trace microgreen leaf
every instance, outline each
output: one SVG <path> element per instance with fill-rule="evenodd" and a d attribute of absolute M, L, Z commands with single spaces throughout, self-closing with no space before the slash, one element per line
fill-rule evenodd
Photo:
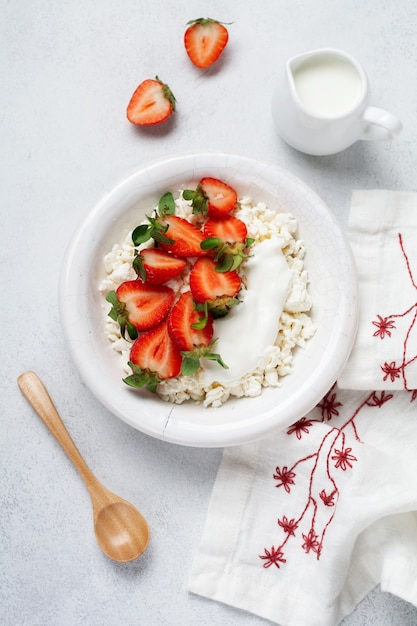
<path fill-rule="evenodd" d="M 162 217 L 166 215 L 171 215 L 175 214 L 175 203 L 173 195 L 171 192 L 166 192 L 160 199 L 158 205 L 158 214 Z"/>
<path fill-rule="evenodd" d="M 232 264 L 229 271 L 233 271 L 237 269 L 241 264 L 243 260 L 243 258 L 245 257 L 236 255 L 237 256 L 234 256 L 232 260 Z"/>
<path fill-rule="evenodd" d="M 110 318 L 117 322 L 119 324 L 122 337 L 125 337 L 126 330 L 130 339 L 135 340 L 138 336 L 138 332 L 136 328 L 129 322 L 128 315 L 125 304 L 117 299 L 117 295 L 115 291 L 112 291 L 107 294 L 106 299 L 112 306 L 112 307 L 108 314 Z"/>
<path fill-rule="evenodd" d="M 174 243 L 174 240 L 169 238 L 165 234 L 169 227 L 169 225 L 165 225 L 158 221 L 158 219 L 154 217 L 148 217 L 149 224 L 141 224 L 134 229 L 132 233 L 132 241 L 136 247 L 152 238 L 157 242 L 167 245 Z"/>
<path fill-rule="evenodd" d="M 200 366 L 200 359 L 197 357 L 187 356 L 183 356 L 183 359 L 181 367 L 181 374 L 185 376 L 191 376 L 197 372 Z"/>
<path fill-rule="evenodd" d="M 126 328 L 130 339 L 134 340 L 137 339 L 138 335 L 138 332 L 135 326 L 128 321 L 126 324 Z"/>
<path fill-rule="evenodd" d="M 160 223 L 157 219 L 153 218 L 148 218 L 151 226 L 151 236 L 156 242 L 161 243 L 167 245 L 174 243 L 174 240 L 169 238 L 165 234 L 169 228 L 168 224 L 164 225 Z"/>
<path fill-rule="evenodd" d="M 243 252 L 252 245 L 255 240 L 251 238 L 246 238 L 244 242 L 228 243 L 217 237 L 210 237 L 201 242 L 200 247 L 204 250 L 212 250 L 216 255 L 212 258 L 216 264 L 216 271 L 222 273 L 235 270 L 240 266 L 244 259 L 248 258 L 250 255 Z"/>
<path fill-rule="evenodd" d="M 225 369 L 229 369 L 228 365 L 224 362 L 220 354 L 214 353 L 209 353 L 205 355 L 204 354 L 204 358 L 215 361 Z"/>
<path fill-rule="evenodd" d="M 193 214 L 206 214 L 208 210 L 208 204 L 207 199 L 203 191 L 198 184 L 197 190 L 184 190 L 182 195 L 185 200 L 192 202 Z"/>
<path fill-rule="evenodd" d="M 151 230 L 148 224 L 141 224 L 134 229 L 132 233 L 132 240 L 135 246 L 137 246 L 147 241 L 151 238 Z"/>
<path fill-rule="evenodd" d="M 141 255 L 139 254 L 137 255 L 136 255 L 132 263 L 132 266 L 137 275 L 145 282 L 146 280 L 146 272 Z"/>
<path fill-rule="evenodd" d="M 221 247 L 223 244 L 222 240 L 216 237 L 209 237 L 201 242 L 200 247 L 204 250 L 208 250 L 213 249 L 220 245 Z"/>
<path fill-rule="evenodd" d="M 212 340 L 208 346 L 203 346 L 197 347 L 190 351 L 185 351 L 181 352 L 183 359 L 180 373 L 186 376 L 190 376 L 196 373 L 200 366 L 200 359 L 203 358 L 214 361 L 226 369 L 229 367 L 225 364 L 220 355 L 211 351 L 218 340 Z"/>
<path fill-rule="evenodd" d="M 229 254 L 226 254 L 222 255 L 217 264 L 215 269 L 217 272 L 224 273 L 230 271 L 234 263 L 234 259 L 240 259 L 237 257 L 233 257 L 233 255 Z M 241 260 L 238 260 L 238 265 L 240 265 Z"/>
<path fill-rule="evenodd" d="M 135 388 L 141 388 L 145 386 L 150 392 L 155 393 L 158 385 L 160 381 L 160 379 L 156 373 L 150 372 L 142 369 L 133 363 L 129 361 L 129 365 L 134 373 L 126 377 L 122 380 L 128 385 Z"/>
<path fill-rule="evenodd" d="M 183 194 L 183 198 L 188 201 L 193 201 L 198 195 L 196 191 L 194 190 L 184 190 L 182 196 Z"/>
<path fill-rule="evenodd" d="M 205 314 L 200 318 L 199 322 L 198 322 L 191 324 L 192 329 L 200 330 L 205 328 L 207 324 L 208 320 L 208 303 L 206 300 L 203 305 L 195 303 L 194 302 L 194 307 L 196 311 L 201 311 Z"/>

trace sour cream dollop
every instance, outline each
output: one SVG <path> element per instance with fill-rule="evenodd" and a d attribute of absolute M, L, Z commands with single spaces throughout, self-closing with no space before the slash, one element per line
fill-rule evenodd
<path fill-rule="evenodd" d="M 215 336 L 218 340 L 214 350 L 220 354 L 229 369 L 224 369 L 217 363 L 205 360 L 201 362 L 203 367 L 199 374 L 201 384 L 208 385 L 214 382 L 227 383 L 238 381 L 242 376 L 256 368 L 258 360 L 267 348 L 275 343 L 279 327 L 279 322 L 290 286 L 292 275 L 282 251 L 282 240 L 277 237 L 261 241 L 254 247 L 252 256 L 245 262 L 245 272 L 247 289 L 242 289 L 242 303 L 232 308 L 226 317 L 215 321 Z"/>

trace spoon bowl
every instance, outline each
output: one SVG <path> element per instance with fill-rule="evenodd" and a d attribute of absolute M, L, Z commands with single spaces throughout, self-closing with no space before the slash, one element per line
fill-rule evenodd
<path fill-rule="evenodd" d="M 134 559 L 145 551 L 149 540 L 149 533 L 143 531 L 144 526 L 147 525 L 146 521 L 138 510 L 128 502 L 119 499 L 112 502 L 99 510 L 95 518 L 94 529 L 98 543 L 104 553 L 112 559 L 122 562 L 126 562 Z"/>
<path fill-rule="evenodd" d="M 111 492 L 99 482 L 88 467 L 69 434 L 48 392 L 39 377 L 33 372 L 22 373 L 18 378 L 18 385 L 23 394 L 63 448 L 79 472 L 89 492 L 93 508 L 94 528 L 97 541 L 103 552 L 110 558 L 116 561 L 125 562 L 132 561 L 138 557 L 146 550 L 149 540 L 149 528 L 145 519 L 139 511 L 130 503 Z"/>

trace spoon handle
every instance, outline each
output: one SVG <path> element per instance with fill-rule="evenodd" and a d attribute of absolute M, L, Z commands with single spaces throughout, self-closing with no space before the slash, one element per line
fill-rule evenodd
<path fill-rule="evenodd" d="M 48 428 L 65 451 L 72 462 L 79 472 L 91 494 L 91 489 L 96 489 L 99 484 L 97 480 L 85 462 L 68 432 L 46 388 L 41 380 L 34 372 L 29 371 L 20 375 L 17 380 L 20 389 L 33 408 Z"/>

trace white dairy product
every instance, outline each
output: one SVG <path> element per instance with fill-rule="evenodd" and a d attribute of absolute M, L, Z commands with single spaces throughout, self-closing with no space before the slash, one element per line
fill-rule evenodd
<path fill-rule="evenodd" d="M 298 225 L 293 215 L 284 211 L 273 211 L 262 202 L 254 203 L 249 197 L 239 199 L 238 207 L 234 214 L 247 224 L 248 236 L 256 240 L 251 249 L 251 258 L 245 260 L 239 268 L 243 286 L 239 296 L 244 301 L 231 310 L 225 318 L 215 321 L 215 338 L 219 338 L 214 350 L 219 353 L 230 369 L 224 369 L 215 362 L 205 361 L 205 365 L 192 377 L 181 376 L 163 381 L 158 385 L 157 393 L 164 400 L 176 403 L 192 400 L 206 407 L 219 407 L 231 397 L 258 396 L 264 387 L 279 387 L 281 378 L 292 373 L 295 349 L 303 347 L 316 331 L 309 313 L 312 305 L 308 290 L 308 276 L 304 266 L 304 244 L 296 237 Z M 104 297 L 109 291 L 118 287 L 121 282 L 135 278 L 131 265 L 136 252 L 129 232 L 124 241 L 114 244 L 104 260 L 106 275 L 99 287 L 103 295 L 104 332 L 120 359 L 121 374 L 127 375 L 132 373 L 128 365 L 131 342 L 120 336 L 120 326 L 108 316 L 109 306 Z M 191 202 L 183 200 L 181 192 L 176 200 L 176 214 L 187 219 L 199 227 L 201 216 L 192 214 Z M 181 281 L 173 280 L 167 284 L 178 293 L 189 289 L 187 273 Z"/>
<path fill-rule="evenodd" d="M 293 76 L 295 88 L 300 100 L 312 114 L 322 116 L 336 116 L 341 115 L 352 108 L 359 98 L 363 88 L 361 78 L 356 68 L 346 59 L 335 56 L 322 55 L 305 61 L 293 71 Z"/>
<path fill-rule="evenodd" d="M 275 237 L 258 243 L 254 255 L 246 261 L 244 271 L 247 287 L 241 297 L 243 303 L 232 308 L 226 317 L 216 320 L 215 329 L 216 344 L 215 351 L 220 353 L 224 362 L 228 365 L 228 369 L 220 368 L 216 362 L 204 361 L 202 371 L 199 376 L 199 380 L 204 386 L 215 382 L 223 383 L 238 382 L 243 375 L 255 369 L 259 358 L 269 346 L 275 343 L 279 328 L 279 320 L 283 310 L 292 276 L 282 251 L 282 241 Z"/>

